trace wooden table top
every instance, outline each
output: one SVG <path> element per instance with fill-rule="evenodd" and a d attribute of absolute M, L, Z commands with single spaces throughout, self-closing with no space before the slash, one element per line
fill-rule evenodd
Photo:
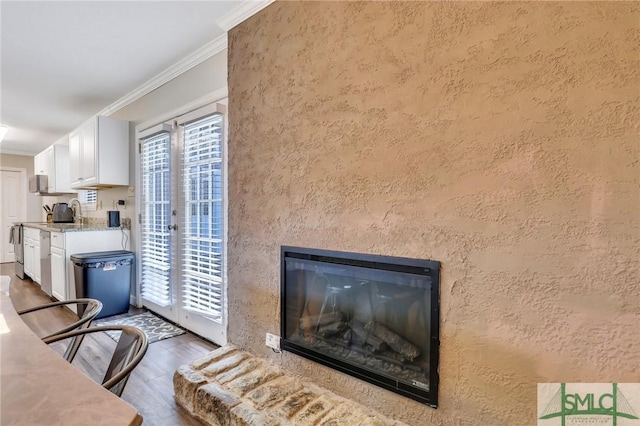
<path fill-rule="evenodd" d="M 0 291 L 0 422 L 3 426 L 12 425 L 101 425 L 109 426 L 126 425 L 136 426 L 142 424 L 142 418 L 135 408 L 107 390 L 71 365 L 33 333 L 16 312 L 9 296 Z"/>

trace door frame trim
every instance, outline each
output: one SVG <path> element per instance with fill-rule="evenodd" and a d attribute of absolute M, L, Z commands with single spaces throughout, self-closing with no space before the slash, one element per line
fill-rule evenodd
<path fill-rule="evenodd" d="M 13 167 L 0 165 L 0 171 L 19 172 L 23 187 L 24 190 L 21 198 L 22 198 L 21 208 L 22 212 L 22 221 L 26 221 L 27 210 L 28 204 L 28 190 L 27 169 L 20 167 Z M 0 226 L 4 227 L 4 220 L 0 216 Z M 0 252 L 0 258 L 3 258 L 2 254 L 4 253 Z M 0 236 L 3 234 L 0 232 Z"/>
<path fill-rule="evenodd" d="M 215 102 L 218 102 L 228 97 L 228 89 L 226 86 L 222 88 L 209 93 L 186 104 L 154 118 L 143 122 L 135 126 L 134 152 L 135 152 L 135 188 L 141 188 L 140 151 L 138 148 L 140 140 L 147 131 L 153 127 L 161 125 L 166 122 Z M 136 225 L 135 239 L 136 241 L 135 248 L 136 258 L 140 260 L 141 252 L 141 230 L 140 225 L 141 200 L 139 190 L 135 190 L 135 205 L 137 218 L 134 218 Z M 134 296 L 131 304 L 141 309 L 143 305 L 141 294 L 141 269 L 138 264 L 136 267 L 136 282 Z M 225 209 L 224 217 L 225 223 L 227 214 Z"/>

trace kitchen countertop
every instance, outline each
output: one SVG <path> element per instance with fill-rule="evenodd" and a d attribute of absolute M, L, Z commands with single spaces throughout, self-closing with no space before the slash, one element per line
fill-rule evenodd
<path fill-rule="evenodd" d="M 109 227 L 104 223 L 91 223 L 87 224 L 73 223 L 54 223 L 32 222 L 22 222 L 23 226 L 47 231 L 58 232 L 96 231 L 126 230 L 130 229 L 124 226 L 116 227 Z"/>

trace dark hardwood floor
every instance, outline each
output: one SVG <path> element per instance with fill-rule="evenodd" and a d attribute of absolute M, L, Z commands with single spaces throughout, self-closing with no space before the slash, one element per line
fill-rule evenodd
<path fill-rule="evenodd" d="M 194 426 L 203 426 L 201 422 L 191 416 L 175 403 L 172 380 L 173 374 L 177 367 L 190 362 L 217 348 L 217 346 L 190 333 L 150 344 L 144 359 L 133 372 L 122 395 L 122 399 L 128 402 L 142 414 L 144 425 L 173 426 L 185 425 Z M 104 333 L 99 333 L 95 336 L 90 335 L 85 338 L 73 364 L 96 381 L 100 383 L 116 343 Z M 11 277 L 10 295 L 16 310 L 49 302 L 49 298 L 38 285 L 29 280 L 21 280 L 14 275 L 13 263 L 0 264 L 0 275 L 7 275 Z M 23 319 L 37 335 L 42 336 L 74 321 L 74 314 L 64 308 L 56 308 L 24 315 Z M 54 350 L 62 354 L 65 348 L 64 343 L 50 345 Z M 3 368 L 12 368 L 4 365 Z M 74 386 L 70 383 L 65 385 Z"/>

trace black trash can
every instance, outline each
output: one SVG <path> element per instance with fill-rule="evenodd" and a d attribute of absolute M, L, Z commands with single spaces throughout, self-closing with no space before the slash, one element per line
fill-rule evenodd
<path fill-rule="evenodd" d="M 92 298 L 102 301 L 103 307 L 96 319 L 128 312 L 129 304 L 132 270 L 135 254 L 129 251 L 111 251 L 74 254 L 69 257 L 74 264 L 74 273 L 77 298 Z M 78 315 L 82 316 L 85 306 L 78 306 Z"/>

